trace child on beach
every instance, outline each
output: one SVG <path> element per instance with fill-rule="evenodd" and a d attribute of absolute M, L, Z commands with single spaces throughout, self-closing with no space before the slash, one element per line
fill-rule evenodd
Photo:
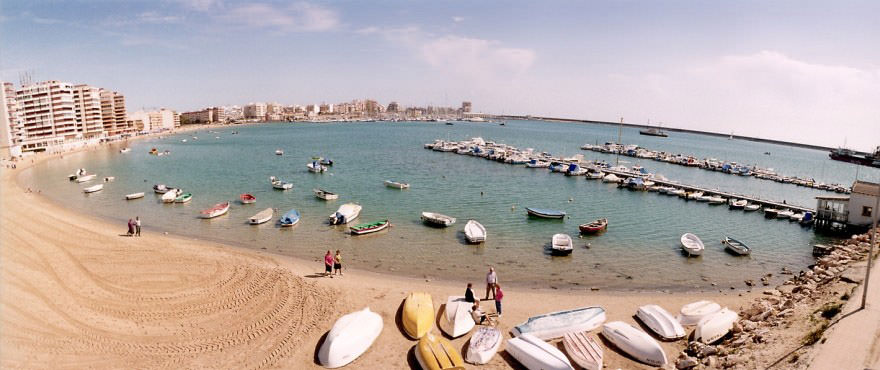
<path fill-rule="evenodd" d="M 334 262 L 333 254 L 332 256 L 330 249 L 329 251 L 328 249 L 324 257 L 325 267 L 325 276 L 330 276 L 332 279 L 332 269 Z"/>
<path fill-rule="evenodd" d="M 504 295 L 500 284 L 495 284 L 495 304 L 496 310 L 498 317 L 502 317 L 502 300 Z"/>
<path fill-rule="evenodd" d="M 340 276 L 343 275 L 342 270 L 342 259 L 340 250 L 337 250 L 334 259 L 334 275 L 338 273 Z"/>

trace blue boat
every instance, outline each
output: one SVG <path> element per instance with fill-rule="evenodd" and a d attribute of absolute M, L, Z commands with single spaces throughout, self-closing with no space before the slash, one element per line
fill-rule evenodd
<path fill-rule="evenodd" d="M 291 210 L 284 214 L 279 220 L 281 227 L 289 227 L 294 225 L 299 222 L 301 217 L 299 212 L 295 209 L 291 209 Z"/>
<path fill-rule="evenodd" d="M 552 172 L 561 172 L 566 171 L 567 167 L 564 163 L 556 162 L 551 162 L 549 169 Z"/>
<path fill-rule="evenodd" d="M 535 208 L 531 208 L 527 207 L 526 210 L 528 215 L 536 217 L 543 218 L 560 219 L 565 217 L 566 213 L 562 211 L 547 209 Z"/>

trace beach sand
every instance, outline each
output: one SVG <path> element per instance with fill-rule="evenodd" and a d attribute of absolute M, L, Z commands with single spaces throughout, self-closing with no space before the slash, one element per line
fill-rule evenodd
<path fill-rule="evenodd" d="M 124 236 L 126 227 L 65 209 L 35 193 L 24 193 L 28 184 L 16 185 L 15 176 L 28 165 L 24 163 L 16 170 L 3 169 L 0 197 L 0 366 L 4 368 L 299 368 L 319 368 L 315 357 L 322 338 L 340 315 L 368 306 L 383 317 L 386 326 L 374 345 L 348 368 L 387 369 L 417 367 L 412 350 L 415 343 L 401 332 L 398 316 L 402 301 L 408 292 L 418 290 L 431 293 L 437 310 L 449 295 L 463 295 L 465 286 L 457 281 L 473 281 L 478 298 L 485 292 L 484 275 L 456 277 L 455 281 L 429 281 L 348 269 L 343 277 L 329 278 L 319 277 L 324 267 L 318 255 L 312 262 L 150 231 L 148 219 L 141 238 Z M 724 293 L 623 293 L 600 291 L 562 291 L 505 286 L 504 313 L 500 327 L 509 338 L 509 329 L 532 315 L 590 305 L 605 307 L 609 321 L 620 320 L 639 326 L 633 317 L 639 305 L 654 303 L 675 314 L 683 304 L 708 298 L 737 310 L 758 294 L 724 289 Z M 627 358 L 614 348 L 604 349 L 608 368 L 653 368 Z M 515 360 L 502 351 L 484 369 L 516 367 Z M 672 364 L 686 341 L 661 343 Z M 466 350 L 468 335 L 454 340 L 455 347 Z M 493 301 L 483 301 L 483 309 L 494 313 Z M 431 270 L 430 261 L 414 261 Z M 498 271 L 500 283 L 504 284 L 504 269 Z M 43 155 L 35 161 L 51 160 L 52 155 Z"/>

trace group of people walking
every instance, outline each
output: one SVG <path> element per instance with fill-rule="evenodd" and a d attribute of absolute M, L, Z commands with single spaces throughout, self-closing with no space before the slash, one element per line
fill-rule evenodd
<path fill-rule="evenodd" d="M 502 302 L 504 294 L 498 281 L 497 274 L 492 266 L 486 276 L 486 292 L 484 300 L 489 300 L 490 293 L 495 305 L 496 317 L 499 318 L 502 316 Z M 475 296 L 472 283 L 468 283 L 465 294 L 465 301 L 473 303 L 471 314 L 474 320 L 478 324 L 482 324 L 486 322 L 491 325 L 496 325 L 491 317 L 481 309 L 480 302 Z"/>
<path fill-rule="evenodd" d="M 141 235 L 141 221 L 138 216 L 134 219 L 129 219 L 128 224 L 128 229 L 127 236 L 135 236 L 140 237 Z"/>

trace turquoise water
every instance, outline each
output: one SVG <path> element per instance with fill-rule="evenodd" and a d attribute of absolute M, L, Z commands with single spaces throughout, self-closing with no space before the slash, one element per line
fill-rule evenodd
<path fill-rule="evenodd" d="M 146 227 L 314 260 L 316 271 L 322 267 L 318 260 L 327 249 L 342 249 L 348 266 L 408 276 L 480 281 L 488 265 L 496 266 L 505 283 L 566 288 L 599 287 L 626 290 L 661 289 L 710 289 L 710 283 L 743 287 L 742 280 L 778 273 L 783 265 L 796 271 L 812 263 L 811 244 L 825 240 L 812 231 L 786 221 L 765 220 L 760 213 L 746 213 L 651 193 L 620 190 L 612 185 L 460 155 L 423 150 L 423 144 L 438 139 L 462 140 L 473 136 L 560 155 L 584 154 L 587 159 L 616 160 L 614 156 L 578 149 L 585 143 L 612 141 L 617 138 L 617 126 L 524 121 L 509 121 L 506 126 L 484 123 L 335 123 L 331 124 L 281 123 L 237 127 L 212 133 L 204 131 L 132 142 L 132 152 L 121 154 L 115 146 L 67 156 L 23 172 L 20 181 L 67 207 L 118 221 L 122 233 L 127 219 L 139 214 Z M 772 167 L 782 174 L 814 177 L 818 182 L 850 184 L 858 172 L 854 165 L 832 161 L 821 151 L 679 133 L 663 138 L 640 136 L 636 129 L 624 128 L 622 141 L 656 149 Z M 814 206 L 813 197 L 829 192 L 622 156 L 620 164 L 640 164 L 653 172 L 681 182 Z M 326 225 L 326 218 L 341 204 L 352 201 L 364 206 L 357 223 L 390 218 L 393 228 L 368 236 L 349 236 L 343 227 Z M 575 239 L 576 248 L 571 257 L 551 257 L 545 250 L 555 232 L 577 235 L 577 225 L 602 217 L 610 219 L 609 230 L 601 235 Z M 267 207 L 276 208 L 276 218 L 293 207 L 300 211 L 303 220 L 293 228 L 280 229 L 276 224 L 246 225 L 247 218 Z M 116 176 L 101 192 L 85 196 L 80 189 L 86 186 L 69 182 L 65 176 L 81 166 L 101 177 Z M 229 214 L 209 221 L 197 218 L 199 211 L 224 200 L 235 200 L 246 191 L 258 197 L 255 205 L 233 204 Z M 195 194 L 189 204 L 162 204 L 150 188 L 160 182 Z M 679 236 L 688 231 L 699 235 L 708 247 L 701 258 L 686 258 L 680 253 Z M 465 244 L 461 229 L 470 217 L 479 221 L 488 229 L 488 241 L 479 247 Z M 458 218 L 457 224 L 445 229 L 426 227 L 418 220 L 421 211 L 439 212 Z M 570 217 L 559 222 L 526 218 L 525 206 L 565 210 Z M 725 253 L 719 241 L 727 234 L 753 247 L 752 257 L 736 257 Z M 335 165 L 325 174 L 308 173 L 305 164 L 316 154 L 334 159 Z M 273 175 L 296 184 L 292 191 L 273 190 L 267 179 Z M 315 198 L 311 189 L 318 187 L 341 194 L 339 200 L 327 202 Z M 409 190 L 385 188 L 385 178 L 411 183 Z M 861 167 L 859 178 L 878 181 L 880 171 Z M 148 192 L 144 200 L 124 201 L 125 193 Z M 172 154 L 160 157 L 146 154 L 153 147 Z M 279 148 L 286 152 L 282 157 L 273 153 Z"/>

